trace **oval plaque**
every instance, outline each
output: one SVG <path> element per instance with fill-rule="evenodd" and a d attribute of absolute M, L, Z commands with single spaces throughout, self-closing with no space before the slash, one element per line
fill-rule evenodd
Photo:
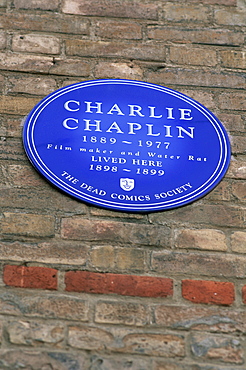
<path fill-rule="evenodd" d="M 217 118 L 206 108 L 192 99 L 171 89 L 149 83 L 127 80 L 96 80 L 74 84 L 56 91 L 44 98 L 29 114 L 24 124 L 23 139 L 26 152 L 33 165 L 51 183 L 72 196 L 97 206 L 118 210 L 133 212 L 148 212 L 169 209 L 185 205 L 194 201 L 205 195 L 215 187 L 226 173 L 230 159 L 230 145 L 226 131 Z"/>

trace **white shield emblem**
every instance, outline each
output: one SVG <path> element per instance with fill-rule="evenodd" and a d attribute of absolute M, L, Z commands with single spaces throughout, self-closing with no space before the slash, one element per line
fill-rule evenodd
<path fill-rule="evenodd" d="M 126 178 L 120 178 L 120 186 L 123 190 L 127 191 L 131 191 L 134 188 L 135 184 L 134 179 Z"/>

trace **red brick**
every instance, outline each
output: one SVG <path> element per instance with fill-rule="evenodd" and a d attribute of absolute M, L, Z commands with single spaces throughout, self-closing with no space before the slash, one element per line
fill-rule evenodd
<path fill-rule="evenodd" d="M 42 289 L 57 290 L 57 270 L 55 269 L 43 267 L 31 267 L 11 265 L 5 265 L 3 275 L 3 280 L 6 285 L 11 286 L 23 288 L 31 288 Z"/>
<path fill-rule="evenodd" d="M 182 280 L 182 297 L 194 303 L 216 304 L 219 305 L 229 305 L 233 303 L 235 298 L 234 284 L 230 282 L 218 282 L 214 281 L 194 280 Z"/>
<path fill-rule="evenodd" d="M 242 295 L 243 303 L 246 304 L 246 284 L 242 289 Z"/>
<path fill-rule="evenodd" d="M 172 279 L 144 276 L 128 275 L 95 273 L 84 271 L 68 271 L 65 277 L 66 291 L 70 291 L 90 293 L 101 294 L 114 294 L 145 297 L 164 297 L 171 296 L 173 293 Z"/>

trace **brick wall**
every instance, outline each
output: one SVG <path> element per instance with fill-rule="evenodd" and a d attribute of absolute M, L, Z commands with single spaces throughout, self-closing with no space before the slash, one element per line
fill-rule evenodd
<path fill-rule="evenodd" d="M 244 0 L 140 0 L 0 0 L 0 284 L 0 369 L 65 370 L 118 370 L 227 370 L 246 369 L 246 181 L 246 138 L 245 131 L 246 101 L 245 85 L 246 51 L 245 47 L 246 7 Z M 100 78 L 127 78 L 156 83 L 175 89 L 197 100 L 213 111 L 224 124 L 230 134 L 233 155 L 229 171 L 221 183 L 207 196 L 188 206 L 173 210 L 143 215 L 109 211 L 87 205 L 59 192 L 37 174 L 23 152 L 21 137 L 21 123 L 24 117 L 41 98 L 60 87 L 76 82 Z"/>

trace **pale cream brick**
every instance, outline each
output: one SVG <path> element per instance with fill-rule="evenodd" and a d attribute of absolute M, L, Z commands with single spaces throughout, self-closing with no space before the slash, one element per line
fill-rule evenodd
<path fill-rule="evenodd" d="M 6 212 L 3 217 L 0 221 L 0 229 L 2 234 L 20 235 L 27 236 L 41 237 L 48 236 L 54 236 L 55 228 L 55 220 L 52 216 L 32 214 L 16 213 Z"/>
<path fill-rule="evenodd" d="M 12 47 L 13 51 L 29 52 L 33 53 L 50 54 L 54 55 L 59 54 L 60 50 L 60 42 L 59 38 L 52 36 L 47 36 L 35 34 L 16 34 L 13 36 L 12 43 Z"/>
<path fill-rule="evenodd" d="M 23 93 L 35 95 L 40 95 L 44 96 L 47 95 L 57 89 L 56 81 L 54 79 L 50 78 L 46 78 L 24 77 L 13 77 L 8 79 L 8 91 L 16 93 Z"/>
<path fill-rule="evenodd" d="M 246 232 L 240 231 L 236 231 L 238 232 L 234 232 L 231 237 L 231 243 L 232 251 L 239 253 L 246 253 Z"/>
<path fill-rule="evenodd" d="M 181 248 L 191 249 L 210 250 L 225 251 L 227 250 L 226 239 L 224 233 L 218 230 L 210 229 L 201 229 L 197 230 L 191 229 L 186 229 L 178 232 L 176 238 L 176 244 L 175 242 L 176 247 Z"/>

